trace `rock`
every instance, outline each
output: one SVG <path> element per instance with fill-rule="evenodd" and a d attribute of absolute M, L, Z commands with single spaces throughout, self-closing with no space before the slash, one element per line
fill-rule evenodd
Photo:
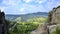
<path fill-rule="evenodd" d="M 49 34 L 53 34 L 56 30 L 57 25 L 53 25 L 49 26 Z"/>
<path fill-rule="evenodd" d="M 53 34 L 53 32 L 55 32 L 57 27 L 60 27 L 60 6 L 59 6 L 55 8 L 53 8 L 53 10 L 49 12 L 48 17 L 48 21 L 49 25 L 48 23 L 49 34 Z M 58 26 L 58 24 L 59 24 L 59 25 Z"/>
<path fill-rule="evenodd" d="M 2 24 L 0 24 L 0 34 L 3 34 L 1 33 L 2 31 Z"/>
<path fill-rule="evenodd" d="M 5 21 L 5 13 L 3 11 L 2 13 L 0 9 L 0 34 L 10 34 L 8 33 L 9 31 L 9 23 L 6 19 Z"/>
<path fill-rule="evenodd" d="M 35 31 L 32 31 L 32 34 L 54 34 L 55 31 L 56 33 L 56 28 L 59 27 L 60 29 L 60 6 L 59 6 L 55 8 L 53 8 L 53 10 L 49 12 L 48 17 L 48 23 L 41 23 Z"/>
<path fill-rule="evenodd" d="M 31 33 L 36 34 L 48 34 L 47 29 L 47 25 L 44 23 L 40 23 L 37 29 L 36 30 L 31 32 Z"/>
<path fill-rule="evenodd" d="M 56 24 L 58 25 L 53 25 L 49 26 L 49 34 L 54 34 L 55 31 L 56 33 L 56 29 L 57 27 L 60 28 L 60 24 Z"/>
<path fill-rule="evenodd" d="M 37 34 L 37 31 L 35 30 L 30 33 L 32 34 Z"/>
<path fill-rule="evenodd" d="M 40 23 L 40 24 L 36 30 L 31 32 L 33 34 L 53 34 L 56 30 L 57 26 L 58 27 L 60 28 L 60 6 L 59 6 L 55 8 L 53 8 L 53 10 L 49 12 L 48 17 L 48 23 Z"/>
<path fill-rule="evenodd" d="M 51 12 L 49 12 L 48 18 L 48 22 L 51 24 L 60 24 L 60 6 L 56 7 L 58 8 L 54 8 Z"/>

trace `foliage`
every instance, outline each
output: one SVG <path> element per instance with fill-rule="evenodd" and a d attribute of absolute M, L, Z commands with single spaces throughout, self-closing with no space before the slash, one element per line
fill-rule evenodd
<path fill-rule="evenodd" d="M 20 22 L 21 22 L 21 17 L 19 17 L 14 20 Z"/>
<path fill-rule="evenodd" d="M 56 34 L 60 34 L 60 27 L 57 27 L 55 32 L 53 33 Z"/>
<path fill-rule="evenodd" d="M 35 30 L 38 27 L 39 24 L 47 21 L 45 17 L 35 17 L 35 18 L 31 18 L 24 21 L 21 21 L 21 18 L 20 17 L 16 19 L 17 21 L 16 23 L 15 22 L 11 22 L 11 24 L 14 24 L 14 26 L 9 29 L 10 30 L 10 34 L 30 34 L 31 31 Z M 21 21 L 21 22 L 20 21 Z M 14 23 L 15 23 L 15 24 Z"/>

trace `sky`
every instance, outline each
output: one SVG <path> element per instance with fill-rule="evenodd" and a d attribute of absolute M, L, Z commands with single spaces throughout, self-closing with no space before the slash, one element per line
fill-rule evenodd
<path fill-rule="evenodd" d="M 60 5 L 60 0 L 0 0 L 0 9 L 6 13 L 4 14 L 25 14 L 30 13 L 43 12 L 47 12 L 51 11 L 54 7 L 56 7 Z"/>

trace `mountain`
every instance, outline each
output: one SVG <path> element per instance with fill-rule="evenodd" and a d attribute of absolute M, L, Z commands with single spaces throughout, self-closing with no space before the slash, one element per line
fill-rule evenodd
<path fill-rule="evenodd" d="M 6 14 L 5 16 L 6 20 L 14 20 L 19 17 L 21 17 L 22 21 L 30 18 L 39 17 L 43 17 L 41 16 L 46 17 L 47 17 L 48 13 L 44 12 L 38 12 L 36 13 L 31 13 L 27 14 L 17 15 Z"/>

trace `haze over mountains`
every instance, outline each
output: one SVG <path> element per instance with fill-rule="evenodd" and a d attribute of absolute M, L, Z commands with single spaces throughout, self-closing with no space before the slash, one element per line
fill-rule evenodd
<path fill-rule="evenodd" d="M 19 15 L 7 14 L 5 16 L 6 19 L 9 20 L 14 20 L 19 17 L 21 17 L 22 20 L 25 20 L 31 18 L 44 16 L 45 17 L 47 17 L 48 13 L 44 12 L 39 12 L 35 13 L 31 13 Z"/>

